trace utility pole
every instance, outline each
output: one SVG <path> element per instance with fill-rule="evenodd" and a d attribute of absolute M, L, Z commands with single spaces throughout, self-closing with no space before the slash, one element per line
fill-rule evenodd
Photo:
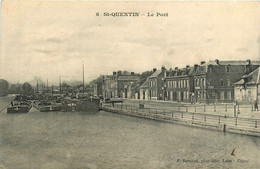
<path fill-rule="evenodd" d="M 48 93 L 48 77 L 47 79 L 47 95 Z"/>
<path fill-rule="evenodd" d="M 61 76 L 59 76 L 59 83 L 60 93 L 61 95 Z"/>
<path fill-rule="evenodd" d="M 83 63 L 83 97 L 84 95 L 84 61 Z"/>
<path fill-rule="evenodd" d="M 38 92 L 38 79 L 37 81 L 37 94 Z"/>

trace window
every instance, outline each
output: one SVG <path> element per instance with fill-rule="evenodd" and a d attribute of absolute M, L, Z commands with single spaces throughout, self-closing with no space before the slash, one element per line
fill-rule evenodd
<path fill-rule="evenodd" d="M 226 66 L 226 72 L 230 72 L 230 67 L 228 66 Z"/>
<path fill-rule="evenodd" d="M 230 80 L 228 78 L 227 82 L 227 86 L 230 86 Z"/>
<path fill-rule="evenodd" d="M 220 94 L 220 99 L 223 100 L 224 100 L 224 91 L 221 91 Z"/>
<path fill-rule="evenodd" d="M 231 91 L 227 91 L 227 99 L 230 100 L 231 100 Z"/>
<path fill-rule="evenodd" d="M 224 80 L 220 80 L 220 86 L 224 86 Z"/>
<path fill-rule="evenodd" d="M 212 70 L 212 65 L 209 65 L 208 68 L 208 69 L 211 74 Z"/>

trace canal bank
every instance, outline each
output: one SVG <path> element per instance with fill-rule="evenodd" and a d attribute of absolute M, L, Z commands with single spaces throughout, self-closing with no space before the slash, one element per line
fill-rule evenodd
<path fill-rule="evenodd" d="M 225 132 L 240 134 L 245 135 L 260 137 L 260 129 L 258 124 L 259 120 L 254 119 L 242 118 L 229 117 L 225 116 L 220 116 L 208 114 L 196 113 L 192 113 L 180 111 L 171 111 L 159 109 L 150 109 L 131 107 L 123 107 L 121 103 L 121 105 L 115 105 L 113 106 L 106 104 L 101 108 L 105 111 L 126 115 L 149 119 L 173 123 L 194 127 L 196 127 Z"/>

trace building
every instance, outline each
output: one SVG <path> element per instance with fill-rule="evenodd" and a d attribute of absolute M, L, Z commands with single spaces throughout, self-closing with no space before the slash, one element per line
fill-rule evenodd
<path fill-rule="evenodd" d="M 138 84 L 138 83 L 140 79 L 139 75 L 138 75 L 133 72 L 132 72 L 129 74 L 122 74 L 121 70 L 117 72 L 113 72 L 113 75 L 104 77 L 103 88 L 102 86 L 103 92 L 103 96 L 106 98 L 135 98 L 138 92 L 137 88 L 139 87 Z M 138 98 L 138 93 L 137 96 Z"/>
<path fill-rule="evenodd" d="M 183 102 L 194 102 L 194 94 L 193 75 L 193 67 L 188 66 L 184 67 L 186 68 L 180 69 L 177 67 L 173 70 L 172 70 L 167 73 L 167 77 L 165 77 L 165 83 L 166 91 L 165 100 Z"/>
<path fill-rule="evenodd" d="M 257 100 L 259 104 L 260 100 L 260 67 L 258 67 L 258 68 L 249 74 L 248 75 L 244 75 L 239 81 L 234 84 L 235 100 L 239 102 L 243 102 L 250 103 L 255 102 L 255 100 Z"/>
<path fill-rule="evenodd" d="M 248 60 L 242 61 L 222 61 L 217 60 L 213 61 L 206 62 L 202 61 L 200 65 L 196 64 L 194 66 L 194 72 L 195 98 L 196 102 L 212 103 L 219 102 L 234 102 L 234 83 L 238 81 L 242 76 L 251 72 L 256 69 L 260 65 L 260 61 L 252 61 Z"/>
<path fill-rule="evenodd" d="M 99 97 L 103 95 L 102 92 L 102 82 L 98 81 L 96 81 L 94 85 L 94 93 L 93 91 L 94 96 Z"/>
<path fill-rule="evenodd" d="M 140 99 L 143 100 L 148 100 L 149 98 L 149 83 L 148 78 L 140 87 Z"/>
<path fill-rule="evenodd" d="M 149 100 L 163 100 L 164 96 L 166 92 L 166 89 L 164 85 L 164 79 L 166 75 L 166 70 L 164 66 L 162 66 L 160 70 L 153 69 L 153 73 L 152 75 L 148 77 L 149 91 Z"/>

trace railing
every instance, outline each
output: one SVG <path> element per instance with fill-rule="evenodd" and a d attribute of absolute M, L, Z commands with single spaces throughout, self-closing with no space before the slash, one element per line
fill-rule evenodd
<path fill-rule="evenodd" d="M 175 119 L 179 119 L 185 121 L 195 123 L 202 123 L 221 124 L 225 124 L 229 126 L 237 126 L 245 128 L 254 128 L 259 129 L 260 124 L 260 119 L 247 118 L 239 117 L 226 116 L 213 114 L 201 113 L 208 107 L 202 106 L 202 109 L 196 109 L 196 107 L 195 106 L 196 111 L 194 112 L 190 112 L 187 110 L 191 107 L 187 106 L 183 107 L 179 106 L 178 107 L 174 107 L 171 109 L 148 108 L 141 108 L 134 106 L 127 105 L 121 104 L 103 104 L 104 107 L 108 107 L 113 108 L 120 110 L 124 110 L 128 111 L 132 113 L 137 113 L 141 115 L 156 115 L 164 117 L 171 117 Z M 223 110 L 227 110 L 226 106 Z M 214 109 L 212 110 L 216 110 L 218 109 Z"/>

